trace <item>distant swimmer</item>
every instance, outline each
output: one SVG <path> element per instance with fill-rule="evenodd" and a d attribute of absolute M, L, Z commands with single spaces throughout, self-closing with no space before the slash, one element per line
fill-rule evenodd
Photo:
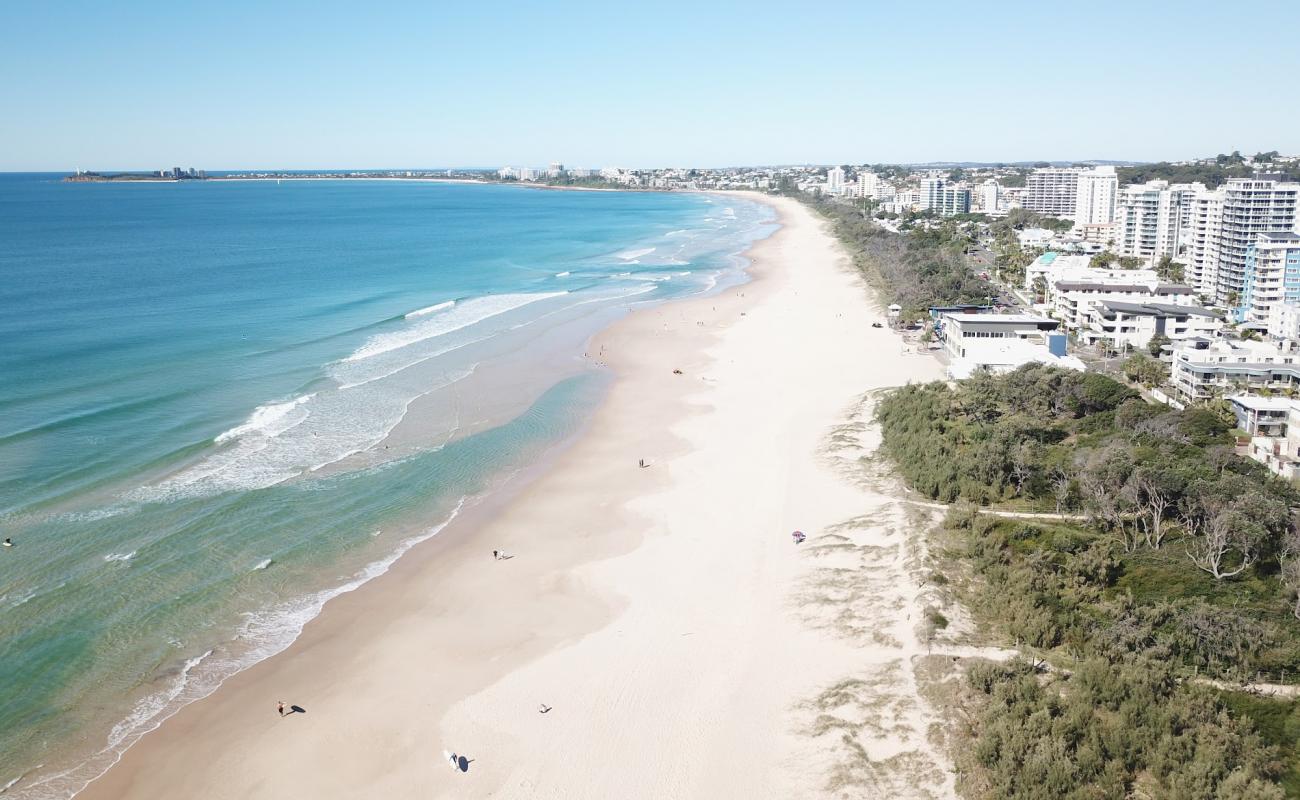
<path fill-rule="evenodd" d="M 5 548 L 13 547 L 12 539 L 7 537 L 2 543 Z"/>

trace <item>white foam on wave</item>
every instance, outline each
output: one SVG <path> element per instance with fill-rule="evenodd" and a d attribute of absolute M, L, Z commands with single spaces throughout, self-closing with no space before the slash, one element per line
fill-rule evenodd
<path fill-rule="evenodd" d="M 267 569 L 273 562 L 273 560 L 269 558 L 263 560 L 253 567 L 252 571 L 259 571 Z"/>
<path fill-rule="evenodd" d="M 140 699 L 126 718 L 112 728 L 105 746 L 81 765 L 32 781 L 28 789 L 44 788 L 41 798 L 68 798 L 105 773 L 143 736 L 153 731 L 187 705 L 210 695 L 232 676 L 285 650 L 300 636 L 305 625 L 317 616 L 329 600 L 354 590 L 387 572 L 394 563 L 414 546 L 435 536 L 457 517 L 468 498 L 462 497 L 444 521 L 400 542 L 392 553 L 368 564 L 339 586 L 319 591 L 305 597 L 282 603 L 261 612 L 247 614 L 233 641 L 236 645 L 230 653 L 210 649 L 201 655 L 185 661 L 166 688 Z M 40 766 L 28 770 L 28 775 Z"/>
<path fill-rule="evenodd" d="M 402 348 L 476 324 L 490 318 L 539 301 L 567 294 L 565 291 L 553 292 L 491 295 L 458 303 L 449 311 L 402 330 L 375 335 L 343 361 L 356 362 Z"/>
<path fill-rule="evenodd" d="M 656 249 L 655 247 L 630 250 L 618 253 L 616 257 L 626 261 L 637 259 L 654 252 Z"/>
<path fill-rule="evenodd" d="M 110 563 L 115 562 L 126 562 L 134 558 L 137 552 L 135 550 L 125 553 L 110 553 L 103 556 L 103 560 Z"/>
<path fill-rule="evenodd" d="M 625 272 L 608 275 L 609 280 L 629 280 L 641 282 L 649 281 L 654 282 L 663 282 L 672 280 L 673 275 L 669 274 L 655 273 L 640 273 Z"/>
<path fill-rule="evenodd" d="M 218 435 L 213 441 L 218 445 L 252 433 L 257 433 L 267 436 L 276 436 L 303 422 L 309 414 L 305 411 L 295 412 L 313 398 L 316 394 L 307 394 L 295 398 L 289 401 L 264 405 L 256 408 L 245 422 Z"/>
<path fill-rule="evenodd" d="M 38 593 L 38 589 L 34 588 L 24 593 L 20 593 L 11 600 L 9 598 L 9 594 L 0 595 L 0 602 L 8 601 L 8 608 L 16 608 L 26 603 L 35 597 Z"/>
<path fill-rule="evenodd" d="M 396 392 L 385 386 L 376 390 L 324 391 L 316 394 L 306 409 L 311 425 L 294 425 L 272 435 L 241 436 L 229 447 L 212 452 L 207 457 L 158 483 L 140 487 L 123 496 L 126 501 L 140 503 L 165 502 L 232 491 L 246 491 L 266 488 L 323 468 L 379 444 L 404 418 L 412 402 L 469 376 L 477 365 L 470 365 L 414 389 Z"/>
<path fill-rule="evenodd" d="M 403 316 L 406 320 L 434 313 L 454 306 L 456 302 L 454 299 L 409 312 Z"/>
<path fill-rule="evenodd" d="M 567 277 L 571 275 L 571 271 L 563 271 L 555 274 L 557 278 Z"/>
<path fill-rule="evenodd" d="M 45 765 L 43 764 L 39 764 L 30 769 L 7 782 L 3 787 L 0 787 L 0 794 L 5 794 L 12 788 L 25 778 L 30 773 L 40 769 Z"/>

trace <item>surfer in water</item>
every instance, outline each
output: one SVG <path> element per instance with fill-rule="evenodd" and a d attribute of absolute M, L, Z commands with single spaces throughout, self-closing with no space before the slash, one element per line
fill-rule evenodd
<path fill-rule="evenodd" d="M 10 548 L 14 546 L 10 537 L 6 537 L 3 542 L 3 547 Z"/>

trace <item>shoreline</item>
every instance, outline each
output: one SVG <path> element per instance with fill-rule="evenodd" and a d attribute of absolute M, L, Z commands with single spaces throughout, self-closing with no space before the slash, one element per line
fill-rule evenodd
<path fill-rule="evenodd" d="M 399 796 L 457 791 L 458 781 L 473 780 L 476 792 L 504 790 L 511 796 L 599 796 L 608 772 L 645 774 L 644 797 L 678 793 L 676 789 L 728 786 L 735 764 L 660 770 L 667 740 L 629 742 L 624 728 L 643 728 L 665 703 L 677 712 L 657 721 L 670 736 L 690 720 L 675 699 L 691 698 L 687 711 L 710 705 L 686 676 L 669 677 L 678 661 L 695 663 L 698 682 L 716 683 L 708 667 L 733 649 L 788 665 L 790 641 L 817 635 L 786 618 L 799 560 L 790 557 L 787 526 L 813 528 L 802 516 L 826 517 L 826 495 L 845 507 L 858 492 L 815 464 L 818 442 L 846 405 L 874 383 L 858 335 L 892 351 L 898 343 L 890 332 L 868 328 L 880 311 L 868 309 L 866 289 L 818 221 L 793 201 L 740 193 L 779 208 L 782 228 L 749 249 L 750 281 L 711 297 L 684 299 L 636 311 L 594 338 L 589 351 L 610 365 L 615 381 L 600 406 L 572 443 L 500 505 L 468 510 L 450 526 L 394 563 L 386 575 L 330 602 L 287 650 L 230 678 L 212 695 L 185 707 L 137 744 L 78 797 L 323 797 L 351 793 Z M 759 719 L 742 712 L 714 721 L 753 747 L 756 725 L 771 734 L 744 780 L 759 789 L 784 781 L 780 757 L 792 744 L 766 699 Z M 734 601 L 749 624 L 769 622 L 780 636 L 756 635 L 754 646 L 718 650 L 718 639 L 690 630 L 666 638 L 661 627 L 710 627 L 708 615 Z M 775 360 L 802 377 L 797 406 L 808 414 L 768 417 L 763 393 L 791 391 L 769 381 L 767 360 Z M 610 692 L 583 696 L 582 687 L 613 679 L 652 686 L 623 723 L 608 719 Z M 686 647 L 677 660 L 642 676 L 622 652 L 655 642 L 666 651 Z M 771 506 L 784 486 L 815 485 L 818 502 L 788 520 L 785 505 Z M 892 357 L 904 366 L 881 386 L 934 375 L 933 361 Z M 479 761 L 468 774 L 452 773 L 438 755 L 445 746 Z M 769 535 L 756 540 L 734 530 L 723 543 L 707 534 L 735 525 L 738 514 Z M 765 673 L 757 684 L 787 702 L 793 675 Z M 676 585 L 669 577 L 680 567 L 704 580 L 727 573 L 733 582 Z M 619 768 L 555 752 L 562 745 L 578 752 L 605 750 Z M 278 697 L 309 712 L 279 720 L 273 710 Z M 795 332 L 830 364 L 814 363 L 787 334 Z M 753 446 L 799 442 L 786 459 Z M 487 553 L 500 546 L 516 557 L 495 563 Z M 724 467 L 717 487 L 704 488 L 714 472 L 706 466 Z M 693 598 L 683 609 L 671 601 L 676 590 Z M 596 657 L 573 663 L 574 651 L 594 649 Z M 742 506 L 765 483 L 774 491 L 755 496 L 752 510 Z M 551 704 L 559 714 L 537 714 L 537 703 Z M 313 764 L 314 770 L 284 770 L 283 764 Z M 751 586 L 755 571 L 775 581 Z M 753 473 L 739 483 L 726 472 Z M 738 585 L 755 592 L 732 598 Z"/>

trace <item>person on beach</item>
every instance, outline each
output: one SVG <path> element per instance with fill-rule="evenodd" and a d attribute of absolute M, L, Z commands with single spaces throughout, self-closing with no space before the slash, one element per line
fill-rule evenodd
<path fill-rule="evenodd" d="M 286 712 L 285 708 L 285 704 L 282 700 L 278 702 L 278 706 L 277 708 L 279 716 L 281 717 L 285 716 Z"/>
<path fill-rule="evenodd" d="M 494 560 L 500 560 L 500 551 L 494 549 L 492 552 Z"/>

